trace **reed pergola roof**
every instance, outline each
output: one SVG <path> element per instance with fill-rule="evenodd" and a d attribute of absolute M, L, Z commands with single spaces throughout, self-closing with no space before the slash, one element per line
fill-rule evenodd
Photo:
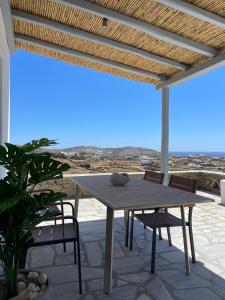
<path fill-rule="evenodd" d="M 225 59 L 225 0 L 119 0 L 11 0 L 11 8 L 16 48 L 21 49 L 48 56 L 73 64 L 84 66 L 99 71 L 125 77 L 134 80 L 153 84 L 160 88 L 166 86 L 171 86 L 224 63 Z"/>

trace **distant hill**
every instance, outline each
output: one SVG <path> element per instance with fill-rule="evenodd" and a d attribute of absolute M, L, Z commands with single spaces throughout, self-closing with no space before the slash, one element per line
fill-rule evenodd
<path fill-rule="evenodd" d="M 131 146 L 116 148 L 104 148 L 92 146 L 74 146 L 76 147 L 72 147 L 63 149 L 52 150 L 51 152 L 57 152 L 61 151 L 66 152 L 75 152 L 89 154 L 100 154 L 105 155 L 109 154 L 121 156 L 137 155 L 138 156 L 142 155 L 151 156 L 158 156 L 159 154 L 160 153 L 155 150 L 146 148 L 138 147 L 131 147 Z"/>

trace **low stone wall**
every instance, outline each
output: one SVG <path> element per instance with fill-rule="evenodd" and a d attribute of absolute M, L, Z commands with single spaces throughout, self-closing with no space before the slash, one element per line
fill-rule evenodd
<path fill-rule="evenodd" d="M 66 198 L 71 199 L 73 199 L 75 196 L 76 187 L 75 185 L 69 177 L 63 177 L 65 178 L 54 180 L 50 180 L 42 183 L 37 186 L 37 189 L 50 189 L 56 192 L 60 192 L 65 193 L 67 194 Z"/>
<path fill-rule="evenodd" d="M 179 171 L 181 172 L 178 171 L 174 172 L 170 172 L 170 174 L 179 175 L 177 176 L 182 176 L 195 179 L 197 180 L 197 189 L 199 190 L 211 192 L 215 194 L 220 195 L 220 181 L 221 179 L 225 179 L 225 173 L 218 172 L 200 171 Z"/>
<path fill-rule="evenodd" d="M 177 171 L 175 172 L 170 172 L 170 174 L 196 179 L 198 183 L 197 189 L 199 190 L 211 192 L 215 194 L 220 194 L 220 180 L 225 178 L 225 173 L 214 172 L 204 171 Z M 53 180 L 42 183 L 38 188 L 45 189 L 51 189 L 57 192 L 62 192 L 67 194 L 67 198 L 74 199 L 76 190 L 76 186 L 70 177 L 75 175 L 67 175 L 63 178 L 58 180 Z M 129 176 L 134 176 L 138 178 L 143 178 L 144 172 L 140 172 L 138 173 L 129 173 Z M 91 197 L 87 192 L 83 191 L 81 193 L 81 198 Z M 94 176 L 93 174 L 89 176 Z"/>

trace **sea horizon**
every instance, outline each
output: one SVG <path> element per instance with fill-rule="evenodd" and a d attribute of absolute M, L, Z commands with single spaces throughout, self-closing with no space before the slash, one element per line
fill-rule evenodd
<path fill-rule="evenodd" d="M 224 152 L 220 151 L 222 152 L 212 151 L 170 151 L 169 154 L 169 156 L 177 156 L 181 157 L 194 156 L 198 156 L 202 154 L 206 156 L 213 157 L 225 157 L 225 150 Z"/>

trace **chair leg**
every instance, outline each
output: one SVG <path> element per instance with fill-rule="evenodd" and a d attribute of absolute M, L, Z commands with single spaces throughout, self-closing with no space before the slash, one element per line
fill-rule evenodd
<path fill-rule="evenodd" d="M 146 229 L 146 225 L 143 225 L 144 229 Z M 142 210 L 142 214 L 144 214 L 144 210 Z"/>
<path fill-rule="evenodd" d="M 79 293 L 82 294 L 82 280 L 81 265 L 80 250 L 80 246 L 79 229 L 79 225 L 77 221 L 76 226 L 76 234 L 77 240 L 75 242 L 75 246 L 77 246 L 77 251 L 74 251 L 74 253 L 77 252 L 77 256 L 78 270 L 79 287 Z"/>
<path fill-rule="evenodd" d="M 129 221 L 130 216 L 129 218 L 130 214 L 130 211 L 128 210 L 129 211 L 124 211 L 125 224 L 126 228 L 125 244 L 125 247 L 128 247 L 129 239 L 129 225 L 130 219 Z"/>
<path fill-rule="evenodd" d="M 159 238 L 159 240 L 163 240 L 162 235 L 162 233 L 161 228 L 158 228 Z M 154 212 L 156 213 L 160 211 L 160 209 L 159 208 L 155 208 Z"/>
<path fill-rule="evenodd" d="M 189 234 L 191 249 L 192 259 L 192 263 L 196 263 L 195 251 L 194 244 L 193 232 L 192 227 L 192 217 L 193 207 L 190 207 L 189 209 L 188 220 L 188 224 Z"/>
<path fill-rule="evenodd" d="M 133 211 L 131 214 L 131 220 L 130 235 L 130 251 L 134 250 L 133 249 L 133 236 L 134 224 L 134 220 Z"/>
<path fill-rule="evenodd" d="M 188 246 L 187 238 L 186 229 L 187 224 L 185 220 L 185 208 L 183 204 L 180 208 L 181 212 L 182 228 L 183 237 L 184 249 L 185 259 L 185 263 L 186 275 L 190 275 L 190 265 L 189 261 Z"/>
<path fill-rule="evenodd" d="M 152 247 L 151 262 L 151 273 L 154 274 L 155 272 L 155 262 L 156 246 L 156 228 L 153 229 L 152 242 Z"/>
<path fill-rule="evenodd" d="M 74 240 L 74 264 L 77 264 L 77 254 L 76 247 L 76 243 Z"/>
<path fill-rule="evenodd" d="M 172 246 L 172 242 L 170 229 L 171 228 L 167 227 L 167 232 L 168 238 L 169 246 Z M 165 208 L 165 213 L 168 213 L 168 208 Z"/>
<path fill-rule="evenodd" d="M 82 294 L 82 281 L 81 272 L 81 268 L 80 253 L 80 241 L 78 236 L 77 243 L 76 242 L 77 246 L 77 255 L 78 271 L 79 287 L 79 293 Z"/>
<path fill-rule="evenodd" d="M 63 202 L 61 199 L 61 211 L 63 218 L 64 216 L 64 211 Z M 63 240 L 65 238 L 64 225 L 64 219 L 62 219 L 62 223 L 63 233 Z M 66 244 L 67 243 L 63 242 L 63 249 L 65 253 L 66 251 Z"/>
<path fill-rule="evenodd" d="M 63 242 L 63 249 L 65 253 L 66 251 L 66 244 L 67 243 Z"/>
<path fill-rule="evenodd" d="M 172 246 L 172 242 L 170 229 L 171 228 L 167 227 L 167 232 L 168 238 L 169 246 Z"/>
<path fill-rule="evenodd" d="M 159 240 L 163 240 L 162 235 L 162 233 L 161 228 L 158 228 L 159 238 Z"/>

